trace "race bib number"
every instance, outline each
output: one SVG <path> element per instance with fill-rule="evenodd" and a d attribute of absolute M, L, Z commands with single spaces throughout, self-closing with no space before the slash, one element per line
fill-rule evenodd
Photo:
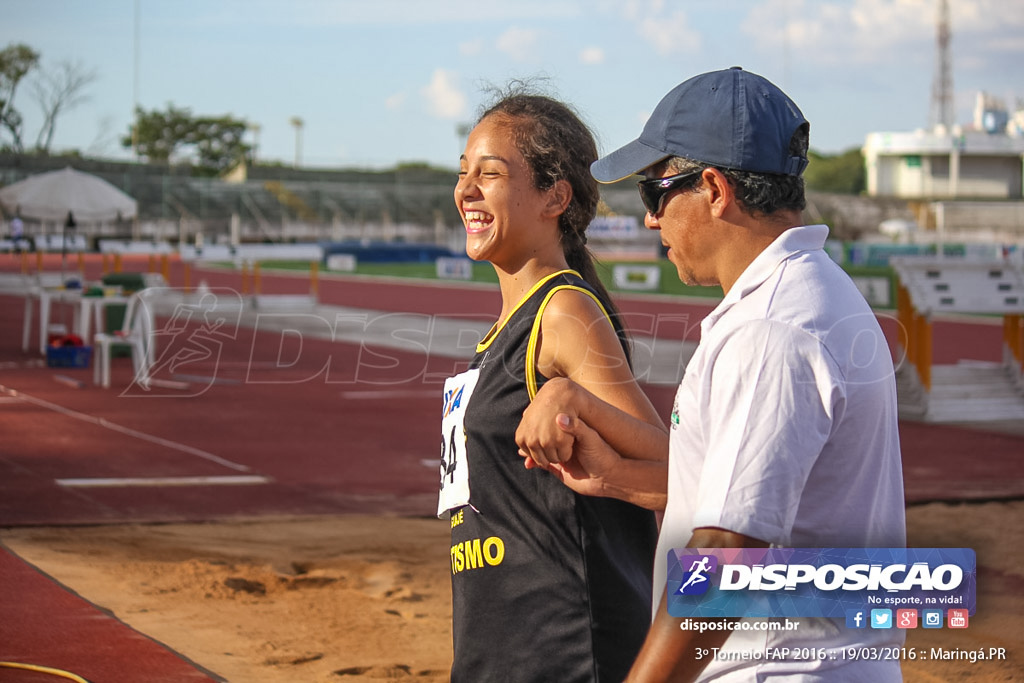
<path fill-rule="evenodd" d="M 473 369 L 449 378 L 445 381 L 441 432 L 440 487 L 437 513 L 439 517 L 449 510 L 461 507 L 469 504 L 469 466 L 467 456 L 465 421 L 466 410 L 479 377 L 479 369 Z"/>

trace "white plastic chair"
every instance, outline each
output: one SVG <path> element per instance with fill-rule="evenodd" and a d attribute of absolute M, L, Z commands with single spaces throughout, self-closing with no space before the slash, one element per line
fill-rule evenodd
<path fill-rule="evenodd" d="M 130 296 L 126 304 L 122 328 L 112 333 L 97 332 L 94 337 L 94 383 L 109 389 L 112 344 L 126 344 L 130 346 L 135 381 L 144 389 L 149 388 L 149 370 L 153 362 L 154 351 L 152 342 L 153 336 L 153 315 L 149 301 L 152 290 L 143 289 Z"/>

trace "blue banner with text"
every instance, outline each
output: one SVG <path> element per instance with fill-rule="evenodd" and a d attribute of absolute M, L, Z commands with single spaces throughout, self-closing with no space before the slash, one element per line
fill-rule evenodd
<path fill-rule="evenodd" d="M 671 549 L 668 554 L 667 593 L 669 615 L 676 617 L 822 617 L 843 618 L 852 610 L 891 609 L 963 609 L 973 616 L 976 605 L 976 558 L 973 550 L 966 548 L 777 548 L 743 549 L 734 548 L 696 549 Z"/>

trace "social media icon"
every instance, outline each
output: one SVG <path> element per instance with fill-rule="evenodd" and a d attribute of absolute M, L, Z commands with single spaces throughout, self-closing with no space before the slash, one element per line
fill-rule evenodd
<path fill-rule="evenodd" d="M 871 627 L 878 629 L 887 629 L 892 628 L 892 611 L 889 609 L 871 609 Z"/>
<path fill-rule="evenodd" d="M 867 614 L 865 610 L 859 609 L 848 609 L 846 612 L 846 628 L 867 628 Z"/>
<path fill-rule="evenodd" d="M 948 624 L 949 628 L 956 628 L 958 629 L 967 628 L 968 624 L 968 611 L 965 609 L 950 609 L 947 614 L 948 618 Z"/>
<path fill-rule="evenodd" d="M 943 624 L 943 612 L 939 609 L 927 609 L 922 611 L 922 626 L 925 628 L 942 628 Z"/>
<path fill-rule="evenodd" d="M 910 629 L 917 628 L 918 624 L 918 614 L 916 609 L 901 609 L 896 611 L 896 627 L 903 629 Z"/>

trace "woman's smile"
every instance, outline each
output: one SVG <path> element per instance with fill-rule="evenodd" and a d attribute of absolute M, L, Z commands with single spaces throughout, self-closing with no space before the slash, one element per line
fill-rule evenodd
<path fill-rule="evenodd" d="M 492 215 L 481 211 L 473 210 L 468 210 L 464 212 L 466 229 L 467 233 L 473 234 L 483 232 L 489 229 L 494 219 Z"/>

